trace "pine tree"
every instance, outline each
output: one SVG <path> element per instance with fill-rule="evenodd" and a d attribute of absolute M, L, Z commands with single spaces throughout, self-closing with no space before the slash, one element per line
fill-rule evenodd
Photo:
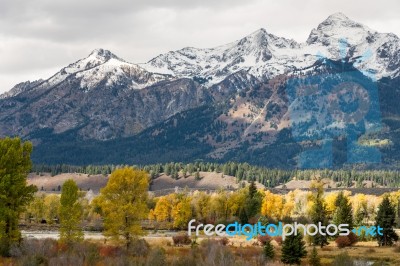
<path fill-rule="evenodd" d="M 257 192 L 257 188 L 254 181 L 251 181 L 251 182 L 249 186 L 249 198 L 254 198 L 254 196 L 255 196 Z"/>
<path fill-rule="evenodd" d="M 314 204 L 311 213 L 311 219 L 314 224 L 318 225 L 318 223 L 321 223 L 321 225 L 326 226 L 328 225 L 327 212 L 326 207 L 324 201 L 322 197 L 323 193 L 323 190 L 322 185 L 318 185 L 314 196 Z M 313 237 L 313 244 L 321 247 L 322 248 L 323 246 L 328 244 L 327 237 L 327 235 L 323 235 L 318 233 Z"/>
<path fill-rule="evenodd" d="M 243 208 L 240 209 L 239 216 L 241 220 L 242 223 L 247 223 L 249 219 L 256 216 L 260 210 L 261 208 L 262 202 L 262 198 L 258 192 L 255 184 L 253 180 L 248 187 L 248 188 L 246 200 L 245 200 Z"/>
<path fill-rule="evenodd" d="M 376 226 L 380 226 L 383 230 L 383 235 L 377 234 L 377 239 L 379 246 L 390 246 L 398 240 L 398 235 L 394 232 L 393 228 L 395 224 L 395 207 L 391 203 L 388 196 L 386 194 L 378 208 L 378 211 L 376 219 Z"/>
<path fill-rule="evenodd" d="M 239 219 L 242 224 L 246 224 L 248 221 L 249 217 L 248 217 L 245 209 L 243 205 L 242 208 L 241 206 L 239 210 L 238 217 Z"/>
<path fill-rule="evenodd" d="M 275 254 L 274 248 L 271 242 L 271 240 L 267 240 L 263 248 L 263 254 L 266 260 L 270 260 L 274 258 Z"/>
<path fill-rule="evenodd" d="M 287 236 L 283 242 L 282 247 L 282 254 L 281 261 L 286 264 L 300 264 L 301 262 L 301 258 L 305 257 L 307 254 L 307 252 L 305 248 L 305 243 L 303 240 L 303 235 L 300 233 L 296 235 L 294 234 Z"/>
<path fill-rule="evenodd" d="M 62 192 L 60 200 L 60 230 L 59 228 L 60 236 L 60 241 L 66 243 L 70 243 L 83 240 L 83 233 L 82 228 L 80 225 L 82 218 L 83 212 L 81 204 L 79 202 L 78 187 L 76 183 L 71 179 L 65 182 L 62 187 Z"/>
<path fill-rule="evenodd" d="M 352 217 L 353 212 L 352 207 L 347 197 L 343 195 L 345 194 L 341 191 L 338 195 L 335 202 L 336 210 L 334 214 L 333 221 L 336 225 L 343 224 L 349 224 L 348 228 L 353 228 L 353 215 Z"/>
<path fill-rule="evenodd" d="M 201 179 L 199 171 L 197 170 L 195 173 L 195 180 L 200 180 Z"/>
<path fill-rule="evenodd" d="M 19 242 L 21 238 L 21 234 L 18 228 L 18 220 L 25 207 L 33 200 L 33 196 L 37 189 L 34 185 L 27 186 L 27 176 L 31 168 L 31 164 L 30 155 L 32 151 L 32 144 L 29 142 L 23 142 L 18 138 L 6 138 L 4 139 L 0 139 L 0 255 L 6 256 L 9 255 L 9 249 L 11 244 Z"/>
<path fill-rule="evenodd" d="M 318 255 L 316 247 L 314 246 L 310 255 L 309 262 L 311 266 L 320 266 L 321 264 L 320 257 Z"/>

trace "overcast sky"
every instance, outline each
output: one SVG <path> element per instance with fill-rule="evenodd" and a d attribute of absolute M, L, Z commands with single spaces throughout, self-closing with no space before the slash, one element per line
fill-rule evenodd
<path fill-rule="evenodd" d="M 142 0 L 114 0 L 110 1 L 90 0 L 0 0 L 0 93 L 7 91 L 16 84 L 23 81 L 49 77 L 63 67 L 86 56 L 95 48 L 107 48 L 123 59 L 135 63 L 145 62 L 159 54 L 189 46 L 204 48 L 224 44 L 241 38 L 260 28 L 264 28 L 275 35 L 292 38 L 299 42 L 304 42 L 311 30 L 332 13 L 342 12 L 350 18 L 381 32 L 392 32 L 400 37 L 400 0 L 368 0 L 360 1 L 338 0 L 331 1 L 311 0 L 284 0 L 276 1 L 246 0 Z"/>

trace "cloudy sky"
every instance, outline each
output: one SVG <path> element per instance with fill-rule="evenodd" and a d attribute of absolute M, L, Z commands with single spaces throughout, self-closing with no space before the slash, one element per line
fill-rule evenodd
<path fill-rule="evenodd" d="M 311 30 L 332 13 L 342 12 L 352 19 L 381 32 L 393 32 L 400 37 L 400 0 L 366 0 L 360 1 L 338 0 L 331 1 L 309 0 L 282 0 L 278 1 L 244 0 L 117 0 L 109 1 L 89 0 L 0 0 L 0 93 L 8 90 L 18 82 L 48 77 L 66 65 L 86 56 L 95 48 L 105 48 L 128 61 L 136 63 L 145 62 L 159 54 L 189 46 L 204 48 L 216 46 L 239 39 L 260 28 L 264 28 L 274 34 L 304 42 Z"/>

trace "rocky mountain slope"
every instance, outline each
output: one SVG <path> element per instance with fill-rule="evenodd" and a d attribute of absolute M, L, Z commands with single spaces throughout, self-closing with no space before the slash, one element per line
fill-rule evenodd
<path fill-rule="evenodd" d="M 0 97 L 0 136 L 18 135 L 35 143 L 34 158 L 35 162 L 85 164 L 90 163 L 145 163 L 174 160 L 187 161 L 195 159 L 216 160 L 237 160 L 278 167 L 291 167 L 296 165 L 298 154 L 305 146 L 292 136 L 293 122 L 297 123 L 297 128 L 310 127 L 310 123 L 290 115 L 296 107 L 291 100 L 288 85 L 290 80 L 327 74 L 334 74 L 334 80 L 339 81 L 342 73 L 351 71 L 377 84 L 382 115 L 382 130 L 362 139 L 366 144 L 376 140 L 380 143 L 388 143 L 379 148 L 386 154 L 385 164 L 395 167 L 398 158 L 394 154 L 400 144 L 397 134 L 399 113 L 395 99 L 399 99 L 400 39 L 393 34 L 379 33 L 351 20 L 341 13 L 332 15 L 312 30 L 306 42 L 301 43 L 274 35 L 261 29 L 235 42 L 209 49 L 186 48 L 160 55 L 144 64 L 132 64 L 103 49 L 94 50 L 89 56 L 64 68 L 48 79 L 21 83 Z M 334 151 L 339 166 L 345 163 L 345 142 L 338 139 Z M 333 126 L 330 115 L 325 124 L 313 123 L 315 130 L 326 130 Z M 303 105 L 319 107 L 317 113 L 321 114 L 325 104 L 314 100 L 310 102 L 304 101 Z M 310 121 L 319 120 L 315 116 Z"/>

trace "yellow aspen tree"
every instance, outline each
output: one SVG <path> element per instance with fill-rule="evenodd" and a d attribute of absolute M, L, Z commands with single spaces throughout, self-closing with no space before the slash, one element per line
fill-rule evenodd
<path fill-rule="evenodd" d="M 173 224 L 175 228 L 177 228 L 181 229 L 186 228 L 187 224 L 192 217 L 191 201 L 190 197 L 186 196 L 183 196 L 173 208 L 172 211 Z"/>
<path fill-rule="evenodd" d="M 97 203 L 99 204 L 104 221 L 105 235 L 111 237 L 116 240 L 124 239 L 127 250 L 128 250 L 133 239 L 140 235 L 144 235 L 140 222 L 144 219 L 148 217 L 148 210 L 146 202 L 148 197 L 149 177 L 147 173 L 143 171 L 137 170 L 131 167 L 126 167 L 124 168 L 115 170 L 111 175 L 106 186 L 100 190 L 100 194 Z"/>

